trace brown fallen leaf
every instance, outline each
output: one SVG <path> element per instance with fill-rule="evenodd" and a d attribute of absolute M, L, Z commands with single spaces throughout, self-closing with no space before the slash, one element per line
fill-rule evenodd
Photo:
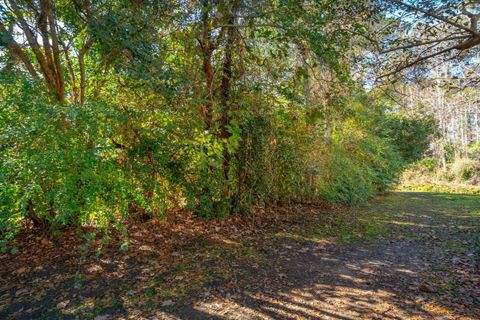
<path fill-rule="evenodd" d="M 58 303 L 56 307 L 59 309 L 63 309 L 67 306 L 70 301 L 68 300 L 64 300 L 66 301 L 63 301 L 59 303 Z"/>
<path fill-rule="evenodd" d="M 167 300 L 161 303 L 163 304 L 160 304 L 164 307 L 173 306 L 174 304 L 175 303 L 171 300 Z"/>
<path fill-rule="evenodd" d="M 52 242 L 49 240 L 45 238 L 42 238 L 41 240 L 41 244 L 45 246 L 49 246 L 52 245 Z"/>
<path fill-rule="evenodd" d="M 14 271 L 13 274 L 20 275 L 26 273 L 28 269 L 25 267 L 21 267 L 23 268 L 20 268 Z"/>
<path fill-rule="evenodd" d="M 422 283 L 418 288 L 420 291 L 428 293 L 433 293 L 436 291 L 427 283 Z"/>

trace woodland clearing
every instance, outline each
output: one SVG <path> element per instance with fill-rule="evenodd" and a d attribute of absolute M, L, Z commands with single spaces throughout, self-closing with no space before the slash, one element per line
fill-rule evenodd
<path fill-rule="evenodd" d="M 267 214 L 258 213 L 250 217 L 235 217 L 217 222 L 198 222 L 183 214 L 167 229 L 166 224 L 149 222 L 131 228 L 131 246 L 127 252 L 120 252 L 114 247 L 119 244 L 113 240 L 98 258 L 93 251 L 81 264 L 78 257 L 79 245 L 83 239 L 74 232 L 57 239 L 35 239 L 36 235 L 25 233 L 18 238 L 18 253 L 2 255 L 0 317 L 7 319 L 314 319 L 475 319 L 480 313 L 480 203 L 478 195 L 427 193 L 391 193 L 374 199 L 367 204 L 349 209 L 327 208 L 318 204 L 303 204 L 274 208 Z M 81 276 L 74 285 L 79 271 Z"/>

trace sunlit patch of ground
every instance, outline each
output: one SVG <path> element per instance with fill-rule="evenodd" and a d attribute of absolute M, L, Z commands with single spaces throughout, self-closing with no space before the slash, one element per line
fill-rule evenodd
<path fill-rule="evenodd" d="M 12 271 L 7 262 L 0 284 L 0 319 L 42 319 L 62 318 L 107 320 L 116 319 L 373 319 L 477 319 L 480 312 L 480 196 L 431 193 L 395 193 L 377 198 L 361 207 L 329 211 L 313 206 L 294 206 L 266 216 L 267 221 L 257 217 L 252 220 L 207 224 L 191 220 L 178 222 L 168 238 L 164 235 L 160 225 L 148 224 L 136 227 L 131 237 L 131 247 L 127 252 L 107 251 L 102 257 L 89 259 L 82 266 L 74 252 L 46 243 L 44 251 L 57 258 L 46 263 L 40 258 Z M 3 255 L 1 261 L 8 261 L 9 255 Z M 189 234 L 188 225 L 197 231 Z"/>
<path fill-rule="evenodd" d="M 480 195 L 480 186 L 465 184 L 454 183 L 446 182 L 438 182 L 434 183 L 428 182 L 408 182 L 402 184 L 397 187 L 398 191 L 417 192 L 427 192 L 446 193 L 461 194 Z"/>

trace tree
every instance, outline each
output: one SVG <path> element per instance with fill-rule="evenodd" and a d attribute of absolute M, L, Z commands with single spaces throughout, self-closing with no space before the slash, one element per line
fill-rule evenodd
<path fill-rule="evenodd" d="M 388 140 L 375 130 L 382 122 L 368 120 L 372 112 L 368 107 L 381 108 L 365 98 L 366 94 L 351 75 L 360 38 L 370 38 L 366 24 L 373 15 L 370 1 L 296 0 L 220 0 L 182 1 L 7 0 L 2 2 L 1 22 L 2 32 L 0 83 L 0 144 L 1 170 L 0 210 L 37 221 L 52 228 L 95 222 L 102 225 L 164 215 L 172 208 L 187 208 L 204 217 L 220 217 L 227 213 L 247 211 L 253 204 L 279 202 L 326 197 L 335 201 L 352 203 L 386 187 L 394 178 L 400 157 Z M 361 176 L 362 186 L 355 186 Z"/>
<path fill-rule="evenodd" d="M 59 103 L 64 103 L 67 95 L 75 103 L 84 104 L 86 80 L 85 69 L 85 56 L 91 48 L 94 42 L 91 34 L 88 30 L 88 24 L 93 18 L 93 14 L 97 9 L 92 6 L 89 1 L 73 2 L 79 6 L 69 7 L 63 3 L 49 0 L 31 1 L 6 0 L 0 3 L 1 12 L 0 27 L 1 43 L 9 49 L 11 55 L 21 60 L 25 68 L 35 80 L 44 82 L 47 88 L 52 92 Z M 66 92 L 68 85 L 71 93 Z M 21 43 L 22 39 L 25 39 L 25 43 Z"/>
<path fill-rule="evenodd" d="M 387 35 L 380 43 L 380 49 L 386 69 L 382 70 L 381 78 L 386 78 L 397 75 L 409 69 L 416 68 L 420 71 L 426 63 L 436 63 L 454 59 L 460 63 L 469 63 L 474 55 L 479 51 L 480 39 L 480 32 L 478 28 L 479 10 L 474 1 L 458 1 L 454 0 L 438 1 L 414 1 L 390 0 L 385 8 L 388 13 L 387 23 L 382 29 Z"/>

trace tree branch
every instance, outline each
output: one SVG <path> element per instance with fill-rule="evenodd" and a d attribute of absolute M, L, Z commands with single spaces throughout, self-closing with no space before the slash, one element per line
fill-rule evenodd
<path fill-rule="evenodd" d="M 80 105 L 84 105 L 85 99 L 85 83 L 86 79 L 85 72 L 84 57 L 85 55 L 92 46 L 94 42 L 93 38 L 89 38 L 81 49 L 79 53 L 78 58 L 80 73 Z"/>
<path fill-rule="evenodd" d="M 392 48 L 379 53 L 383 54 L 395 51 L 403 50 L 412 48 L 441 42 L 453 40 L 465 39 L 469 37 L 470 36 L 465 35 L 463 36 L 446 37 L 444 38 L 427 41 L 409 44 L 408 45 Z"/>
<path fill-rule="evenodd" d="M 480 33 L 476 30 L 472 30 L 472 29 L 457 23 L 438 14 L 434 12 L 425 10 L 409 4 L 399 0 L 386 0 L 392 2 L 405 7 L 411 10 L 419 12 L 451 25 L 456 27 L 462 30 L 466 31 L 475 36 L 480 36 Z"/>
<path fill-rule="evenodd" d="M 48 30 L 48 16 L 46 12 L 46 8 L 48 5 L 46 0 L 40 0 L 40 12 L 38 13 L 36 8 L 34 8 L 32 3 L 30 6 L 38 15 L 38 27 L 40 31 L 41 36 L 47 62 L 47 64 L 51 72 L 55 75 L 56 71 L 54 67 L 54 63 L 53 58 L 50 42 Z"/>
<path fill-rule="evenodd" d="M 36 37 L 24 18 L 17 4 L 14 0 L 8 0 L 17 19 L 20 24 L 20 26 L 25 35 L 30 46 L 36 57 L 46 81 L 50 86 L 55 84 L 54 78 L 48 66 L 44 56 L 36 39 Z"/>
<path fill-rule="evenodd" d="M 380 76 L 379 79 L 381 79 L 386 78 L 391 76 L 415 65 L 421 62 L 432 58 L 452 50 L 456 48 L 455 46 L 452 46 L 436 52 L 426 56 L 421 57 L 411 62 L 397 68 L 393 71 L 386 74 Z"/>
<path fill-rule="evenodd" d="M 0 40 L 5 43 L 6 43 L 12 55 L 15 55 L 19 57 L 32 77 L 34 78 L 38 78 L 38 75 L 32 63 L 28 57 L 22 49 L 17 43 L 14 39 L 12 35 L 8 32 L 4 24 L 0 20 Z"/>
<path fill-rule="evenodd" d="M 56 25 L 54 15 L 54 11 L 53 4 L 48 0 L 42 0 L 47 2 L 46 13 L 47 14 L 52 41 L 52 48 L 55 66 L 56 72 L 56 85 L 57 83 L 56 90 L 57 96 L 60 102 L 63 102 L 65 94 L 64 92 L 65 86 L 64 81 L 64 77 L 62 65 L 60 57 L 60 51 L 58 37 L 56 29 Z"/>

